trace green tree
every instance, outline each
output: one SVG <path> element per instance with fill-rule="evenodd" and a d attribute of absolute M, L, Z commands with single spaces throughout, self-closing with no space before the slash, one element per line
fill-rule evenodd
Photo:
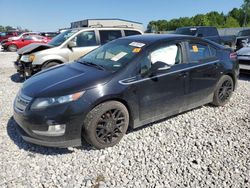
<path fill-rule="evenodd" d="M 0 32 L 5 32 L 6 31 L 4 26 L 0 25 Z"/>
<path fill-rule="evenodd" d="M 248 23 L 250 19 L 250 0 L 244 0 L 244 2 L 242 6 L 242 8 L 244 12 L 244 19 L 243 26 L 246 26 Z"/>
<path fill-rule="evenodd" d="M 206 16 L 209 22 L 209 25 L 217 27 L 221 27 L 224 23 L 225 21 L 225 17 L 223 13 L 219 13 L 214 11 L 212 12 L 210 12 L 206 14 Z"/>
<path fill-rule="evenodd" d="M 224 28 L 239 27 L 240 27 L 240 26 L 237 20 L 234 18 L 230 16 L 229 15 L 226 19 L 225 24 L 223 26 Z"/>
<path fill-rule="evenodd" d="M 202 14 L 199 14 L 195 16 L 194 15 L 193 20 L 195 25 L 198 26 L 209 26 L 210 24 L 210 23 L 207 16 Z"/>

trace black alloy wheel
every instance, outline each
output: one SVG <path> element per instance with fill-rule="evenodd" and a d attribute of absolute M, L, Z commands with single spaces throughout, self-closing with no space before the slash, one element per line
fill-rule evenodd
<path fill-rule="evenodd" d="M 121 136 L 122 136 L 124 127 L 125 125 L 125 116 L 121 110 L 117 109 L 113 109 L 108 111 L 107 111 L 100 117 L 96 127 L 96 136 L 99 142 L 103 143 L 104 144 L 109 144 L 115 141 Z"/>
<path fill-rule="evenodd" d="M 217 84 L 215 90 L 212 104 L 216 106 L 222 106 L 226 104 L 230 99 L 234 90 L 234 83 L 232 77 L 231 77 L 228 75 L 223 75 Z"/>
<path fill-rule="evenodd" d="M 96 148 L 100 149 L 113 146 L 119 142 L 127 131 L 129 123 L 129 114 L 127 108 L 121 103 L 117 101 L 108 101 L 98 105 L 89 112 L 86 117 L 84 121 L 83 132 L 83 138 L 90 144 Z"/>
<path fill-rule="evenodd" d="M 231 95 L 233 91 L 233 85 L 231 81 L 229 80 L 227 80 L 223 82 L 219 90 L 218 96 L 221 102 L 223 103 L 228 100 Z"/>

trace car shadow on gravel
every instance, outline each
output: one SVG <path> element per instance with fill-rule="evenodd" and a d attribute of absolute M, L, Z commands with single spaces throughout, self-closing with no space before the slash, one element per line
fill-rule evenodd
<path fill-rule="evenodd" d="M 23 140 L 19 133 L 17 124 L 13 117 L 11 117 L 8 122 L 7 127 L 7 132 L 12 141 L 21 149 L 32 153 L 37 153 L 45 155 L 52 155 L 69 154 L 75 151 L 73 151 L 66 148 L 53 148 L 40 146 L 33 144 L 27 142 Z M 31 156 L 33 155 L 31 154 L 30 154 Z"/>
<path fill-rule="evenodd" d="M 22 77 L 21 77 L 19 73 L 16 73 L 12 75 L 11 74 L 10 78 L 13 82 L 18 83 L 22 83 L 26 80 Z"/>

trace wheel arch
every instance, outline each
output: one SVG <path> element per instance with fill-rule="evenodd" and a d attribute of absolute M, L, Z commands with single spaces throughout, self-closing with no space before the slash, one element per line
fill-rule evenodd
<path fill-rule="evenodd" d="M 121 103 L 125 106 L 128 111 L 129 115 L 129 123 L 128 130 L 129 130 L 133 129 L 134 125 L 134 114 L 132 108 L 126 100 L 118 97 L 113 97 L 109 98 L 103 99 L 94 104 L 92 108 L 91 109 L 91 110 L 100 104 L 106 102 L 113 101 L 117 101 Z"/>
<path fill-rule="evenodd" d="M 48 60 L 43 63 L 41 67 L 42 67 L 52 62 L 57 62 L 55 63 L 63 64 L 64 62 L 58 59 L 50 59 L 52 60 Z"/>

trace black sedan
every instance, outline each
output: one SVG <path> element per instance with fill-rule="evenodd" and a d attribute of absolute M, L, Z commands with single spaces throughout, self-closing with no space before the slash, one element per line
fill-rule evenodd
<path fill-rule="evenodd" d="M 65 65 L 60 65 L 38 73 L 25 82 L 17 95 L 14 104 L 14 118 L 19 125 L 23 139 L 36 144 L 54 147 L 80 146 L 83 139 L 98 149 L 112 146 L 118 143 L 129 128 L 135 128 L 175 114 L 183 112 L 208 103 L 218 106 L 226 105 L 236 87 L 239 68 L 235 54 L 230 50 L 212 42 L 188 36 L 176 35 L 144 35 L 142 36 L 134 36 L 118 39 L 100 47 L 84 56 L 75 62 Z"/>

